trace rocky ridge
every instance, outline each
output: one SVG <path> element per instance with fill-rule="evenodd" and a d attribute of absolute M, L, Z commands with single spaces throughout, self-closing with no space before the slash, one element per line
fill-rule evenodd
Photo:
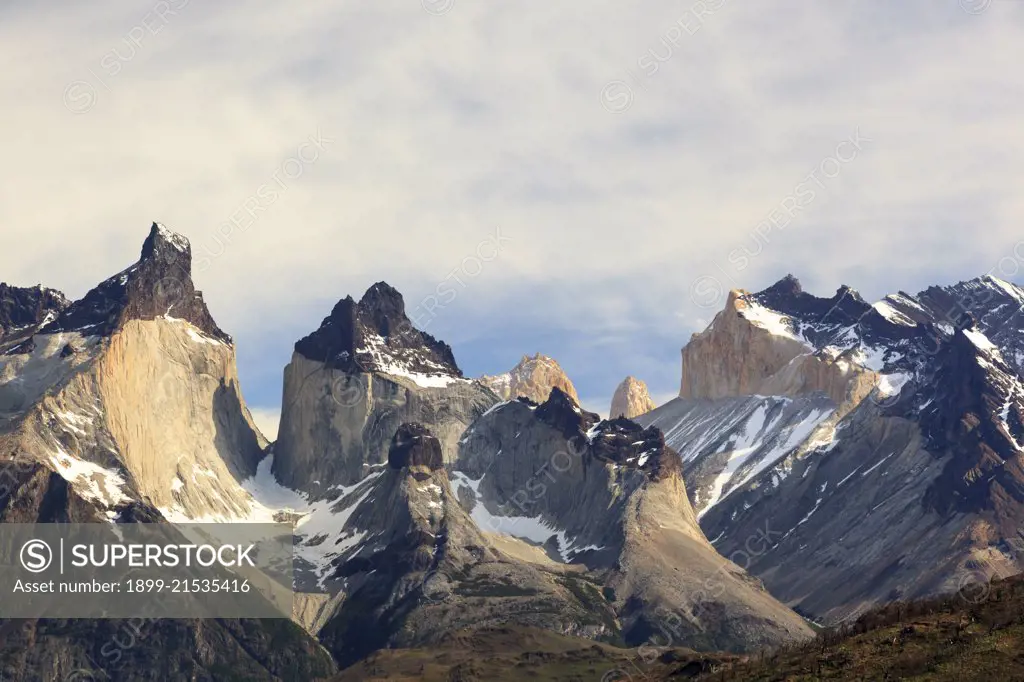
<path fill-rule="evenodd" d="M 143 499 L 172 518 L 227 519 L 251 516 L 252 500 L 237 483 L 254 473 L 266 443 L 253 424 L 241 396 L 233 347 L 211 318 L 188 272 L 191 252 L 187 240 L 154 223 L 146 239 L 139 262 L 68 305 L 54 319 L 48 314 L 31 330 L 31 350 L 0 354 L 0 435 L 5 435 L 10 450 L 31 458 L 63 476 L 81 495 L 102 505 L 113 515 L 123 500 Z"/>
<path fill-rule="evenodd" d="M 686 494 L 679 455 L 666 445 L 662 432 L 625 419 L 604 420 L 583 410 L 566 394 L 555 388 L 546 402 L 538 406 L 525 399 L 506 402 L 479 419 L 465 435 L 453 476 L 458 495 L 480 528 L 490 533 L 513 537 L 542 549 L 553 561 L 582 566 L 605 588 L 611 605 L 622 624 L 623 639 L 633 645 L 665 636 L 665 622 L 673 624 L 667 639 L 700 649 L 748 650 L 810 636 L 807 626 L 739 568 L 716 553 L 702 533 Z M 706 587 L 716 585 L 714 596 Z"/>
<path fill-rule="evenodd" d="M 532 357 L 524 355 L 520 362 L 509 372 L 493 376 L 482 376 L 479 381 L 493 391 L 503 400 L 507 400 L 524 397 L 540 404 L 547 400 L 553 388 L 557 388 L 568 395 L 575 401 L 579 401 L 575 387 L 556 360 L 538 353 Z"/>
<path fill-rule="evenodd" d="M 26 288 L 16 287 L 0 282 L 0 342 L 6 341 L 19 333 L 33 330 L 56 318 L 70 303 L 61 292 L 40 286 Z"/>
<path fill-rule="evenodd" d="M 749 567 L 778 596 L 821 622 L 838 622 L 881 602 L 956 590 L 961 584 L 1024 569 L 1019 534 L 1022 506 L 1020 376 L 1016 351 L 1024 291 L 992 276 L 927 290 L 915 296 L 901 292 L 869 305 L 850 287 L 842 287 L 829 299 L 807 294 L 791 276 L 760 293 L 732 292 L 724 311 L 683 350 L 682 397 L 637 420 L 665 429 L 668 442 L 682 451 L 690 496 L 701 511 L 701 524 L 719 551 L 728 556 L 743 550 L 744 540 L 770 518 L 773 545 L 751 557 Z"/>
<path fill-rule="evenodd" d="M 454 461 L 458 439 L 471 422 L 499 400 L 481 384 L 464 379 L 447 344 L 414 328 L 406 315 L 402 295 L 384 282 L 373 285 L 356 304 L 350 296 L 338 303 L 316 332 L 300 340 L 284 373 L 284 402 L 280 429 L 274 449 L 274 474 L 284 486 L 322 496 L 331 485 L 349 486 L 363 479 L 370 467 L 386 462 L 390 440 L 402 423 L 423 423 L 440 440 L 446 462 Z"/>

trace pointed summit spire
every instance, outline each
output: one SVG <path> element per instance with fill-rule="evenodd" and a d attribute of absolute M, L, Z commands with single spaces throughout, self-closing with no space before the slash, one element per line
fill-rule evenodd
<path fill-rule="evenodd" d="M 799 279 L 792 274 L 788 274 L 760 293 L 769 293 L 777 295 L 787 295 L 791 296 L 803 293 L 803 289 Z"/>
<path fill-rule="evenodd" d="M 359 308 L 374 321 L 374 326 L 380 331 L 381 335 L 386 337 L 401 330 L 404 323 L 409 324 L 405 309 L 404 299 L 401 293 L 386 282 L 380 281 L 370 287 L 359 301 Z"/>
<path fill-rule="evenodd" d="M 191 259 L 191 248 L 189 240 L 182 235 L 171 231 L 160 223 L 154 222 L 151 227 L 150 232 L 143 244 L 140 260 L 144 260 L 162 255 L 185 254 Z"/>
<path fill-rule="evenodd" d="M 333 368 L 349 372 L 400 371 L 406 374 L 441 377 L 463 378 L 449 345 L 416 328 L 406 314 L 402 293 L 382 280 L 371 286 L 357 303 L 349 296 L 339 301 L 317 330 L 298 341 L 294 350 L 307 359 L 324 363 Z"/>
<path fill-rule="evenodd" d="M 57 320 L 46 327 L 43 332 L 80 331 L 89 335 L 106 336 L 112 334 L 129 320 L 152 320 L 160 318 L 172 318 L 186 321 L 213 337 L 231 343 L 231 338 L 218 327 L 209 312 L 200 292 L 195 289 L 191 274 L 191 249 L 187 238 L 169 230 L 161 224 L 154 222 L 143 244 L 139 260 L 134 265 L 104 281 L 66 309 Z"/>

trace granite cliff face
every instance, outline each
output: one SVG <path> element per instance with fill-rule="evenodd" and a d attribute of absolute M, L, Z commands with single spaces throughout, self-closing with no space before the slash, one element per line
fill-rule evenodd
<path fill-rule="evenodd" d="M 750 557 L 749 568 L 777 596 L 820 621 L 832 623 L 852 617 L 879 602 L 951 591 L 1024 569 L 1019 530 L 1024 509 L 1024 477 L 1021 472 L 1022 392 L 1017 348 L 1024 291 L 991 277 L 930 289 L 915 296 L 900 292 L 871 305 L 846 286 L 829 299 L 810 296 L 789 276 L 757 295 L 735 291 L 710 327 L 684 350 L 683 396 L 637 419 L 665 430 L 668 443 L 681 451 L 691 499 L 700 513 L 702 528 L 726 557 L 744 550 L 745 539 L 769 519 L 770 546 Z"/>
<path fill-rule="evenodd" d="M 581 566 L 602 586 L 619 621 L 625 642 L 635 644 L 667 639 L 675 644 L 703 649 L 749 650 L 808 637 L 810 632 L 803 620 L 773 599 L 741 569 L 718 554 L 702 534 L 684 488 L 679 455 L 666 445 L 662 432 L 622 418 L 606 421 L 580 409 L 570 397 L 555 388 L 546 402 L 538 406 L 522 398 L 502 404 L 477 421 L 466 434 L 453 477 L 460 498 L 482 530 L 518 539 L 542 549 L 553 561 Z"/>
<path fill-rule="evenodd" d="M 794 330 L 792 318 L 763 304 L 749 292 L 732 290 L 724 307 L 704 332 L 695 334 L 682 350 L 682 375 L 680 397 L 692 399 L 715 399 L 748 395 L 799 395 L 820 391 L 828 395 L 837 403 L 848 399 L 853 385 L 865 371 L 853 358 L 821 351 Z M 843 301 L 859 301 L 859 294 L 842 288 L 832 299 L 822 299 L 823 314 L 837 316 L 844 313 Z M 784 279 L 776 288 L 796 282 Z"/>
<path fill-rule="evenodd" d="M 503 376 L 467 381 L 447 344 L 411 326 L 400 293 L 378 282 L 358 301 L 342 299 L 316 331 L 300 340 L 285 372 L 280 437 L 271 447 L 253 426 L 239 386 L 232 340 L 214 322 L 190 276 L 191 248 L 184 238 L 154 223 L 137 262 L 72 303 L 51 289 L 0 286 L 0 522 L 291 521 L 295 526 L 296 620 L 307 631 L 242 621 L 161 623 L 131 661 L 143 672 L 140 655 L 160 660 L 160 679 L 212 679 L 228 668 L 249 679 L 277 679 L 294 669 L 311 678 L 335 669 L 311 633 L 344 665 L 382 648 L 431 646 L 452 633 L 503 627 L 537 628 L 597 641 L 683 646 L 706 650 L 750 651 L 808 638 L 807 623 L 771 595 L 822 622 L 838 622 L 882 601 L 947 591 L 1024 569 L 1024 521 L 1024 290 L 990 277 L 867 303 L 847 286 L 825 299 L 806 293 L 792 276 L 758 293 L 734 291 L 711 325 L 684 349 L 680 397 L 654 410 L 644 384 L 629 377 L 616 392 L 609 421 L 580 408 L 574 389 L 556 362 L 537 354 Z M 0 623 L 3 664 L 26 680 L 66 676 L 92 653 L 107 624 Z"/>
<path fill-rule="evenodd" d="M 610 418 L 622 417 L 632 419 L 653 410 L 656 406 L 650 396 L 647 386 L 644 382 L 629 375 L 617 388 L 613 396 L 609 414 Z"/>
<path fill-rule="evenodd" d="M 448 345 L 414 328 L 405 313 L 402 295 L 385 283 L 377 283 L 356 303 L 350 297 L 338 303 L 316 332 L 297 342 L 291 363 L 285 368 L 281 425 L 274 449 L 274 474 L 283 485 L 319 496 L 331 485 L 349 486 L 361 480 L 372 466 L 386 462 L 390 440 L 400 424 L 413 422 L 425 424 L 442 443 L 445 461 L 454 461 L 457 442 L 468 425 L 499 400 L 488 388 L 463 378 Z"/>
<path fill-rule="evenodd" d="M 526 356 L 509 372 L 493 376 L 482 376 L 479 381 L 488 387 L 502 399 L 507 400 L 524 397 L 540 404 L 547 400 L 553 388 L 557 388 L 578 402 L 579 398 L 571 381 L 557 362 L 552 358 L 537 353 L 532 357 Z"/>
<path fill-rule="evenodd" d="M 238 483 L 254 472 L 266 443 L 252 424 L 241 397 L 230 339 L 215 326 L 188 274 L 190 250 L 186 239 L 154 224 L 137 263 L 71 304 L 51 289 L 3 290 L 0 294 L 5 333 L 0 338 L 0 521 L 7 523 L 160 523 L 169 518 L 238 519 L 254 515 L 254 499 Z M 0 623 L 0 651 L 5 676 L 27 680 L 101 679 L 178 681 L 216 678 L 228 670 L 247 679 L 271 681 L 286 675 L 325 676 L 337 668 L 319 644 L 293 623 L 237 620 L 204 621 L 166 620 L 146 623 L 144 635 L 114 657 L 102 647 L 115 636 L 124 639 L 137 622 L 24 620 Z"/>
<path fill-rule="evenodd" d="M 100 285 L 56 314 L 50 313 L 20 334 L 31 333 L 27 341 L 3 340 L 0 350 L 0 434 L 6 434 L 10 450 L 35 459 L 64 477 L 80 494 L 114 513 L 123 500 L 144 499 L 167 514 L 210 519 L 247 517 L 252 502 L 237 482 L 253 474 L 266 443 L 253 424 L 240 394 L 233 347 L 211 318 L 188 273 L 191 256 L 187 240 L 154 223 L 136 264 Z"/>
<path fill-rule="evenodd" d="M 341 530 L 352 537 L 368 539 L 355 543 L 333 561 L 321 579 L 338 587 L 319 637 L 346 665 L 382 647 L 416 647 L 441 641 L 453 631 L 508 625 L 532 626 L 592 638 L 612 638 L 614 619 L 581 598 L 573 570 L 538 559 L 534 562 L 511 556 L 482 533 L 454 497 L 443 463 L 441 443 L 421 424 L 401 424 L 391 443 L 387 465 L 367 481 L 358 501 L 352 507 Z"/>

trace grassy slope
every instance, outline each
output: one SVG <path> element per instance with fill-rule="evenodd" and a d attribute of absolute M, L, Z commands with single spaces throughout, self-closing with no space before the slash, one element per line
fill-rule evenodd
<path fill-rule="evenodd" d="M 971 592 L 930 600 L 893 604 L 867 614 L 842 630 L 823 633 L 814 643 L 778 652 L 762 660 L 739 661 L 701 679 L 753 682 L 840 680 L 911 680 L 923 682 L 964 682 L 968 681 L 1003 682 L 1024 680 L 1024 577 L 1019 576 L 972 588 Z"/>
<path fill-rule="evenodd" d="M 706 655 L 678 649 L 644 664 L 644 653 L 526 628 L 511 628 L 451 636 L 443 644 L 431 649 L 382 651 L 343 672 L 334 682 L 425 680 L 429 682 L 513 681 L 608 682 L 699 679 L 704 681 L 769 682 L 814 682 L 826 680 L 912 680 L 920 682 L 1024 682 L 1024 575 L 947 597 L 890 605 L 867 614 L 842 629 L 823 632 L 814 642 L 760 656 Z M 617 669 L 629 674 L 611 674 Z"/>
<path fill-rule="evenodd" d="M 661 679 L 688 666 L 687 674 L 672 679 L 691 679 L 701 672 L 732 658 L 727 655 L 704 655 L 685 650 L 674 650 L 671 655 L 647 665 L 636 650 L 622 649 L 532 628 L 509 627 L 493 630 L 455 634 L 433 649 L 382 650 L 363 661 L 348 668 L 331 682 L 403 682 L 415 680 L 430 682 L 518 682 L 522 680 L 572 682 L 623 682 L 628 680 Z M 625 671 L 630 676 L 613 674 L 615 670 Z"/>

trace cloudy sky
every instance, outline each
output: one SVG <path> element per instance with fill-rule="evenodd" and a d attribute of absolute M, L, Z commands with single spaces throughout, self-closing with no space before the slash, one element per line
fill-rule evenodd
<path fill-rule="evenodd" d="M 506 370 L 526 352 L 552 354 L 567 368 L 588 408 L 605 411 L 614 386 L 628 373 L 646 380 L 661 400 L 679 388 L 679 348 L 712 317 L 730 287 L 758 289 L 793 271 L 809 291 L 827 295 L 846 282 L 870 298 L 992 272 L 1014 281 L 1023 258 L 1024 138 L 1024 0 L 768 1 L 482 3 L 465 0 L 230 2 L 103 0 L 89 4 L 4 3 L 0 8 L 3 164 L 0 188 L 0 280 L 22 285 L 45 283 L 74 296 L 135 260 L 151 220 L 158 220 L 192 239 L 197 279 L 219 324 L 236 337 L 245 392 L 252 405 L 272 415 L 280 401 L 281 372 L 296 339 L 315 328 L 336 300 L 383 279 L 400 288 L 419 324 L 452 344 L 467 375 Z M 441 306 L 430 298 L 444 281 L 458 288 L 455 300 Z"/>

